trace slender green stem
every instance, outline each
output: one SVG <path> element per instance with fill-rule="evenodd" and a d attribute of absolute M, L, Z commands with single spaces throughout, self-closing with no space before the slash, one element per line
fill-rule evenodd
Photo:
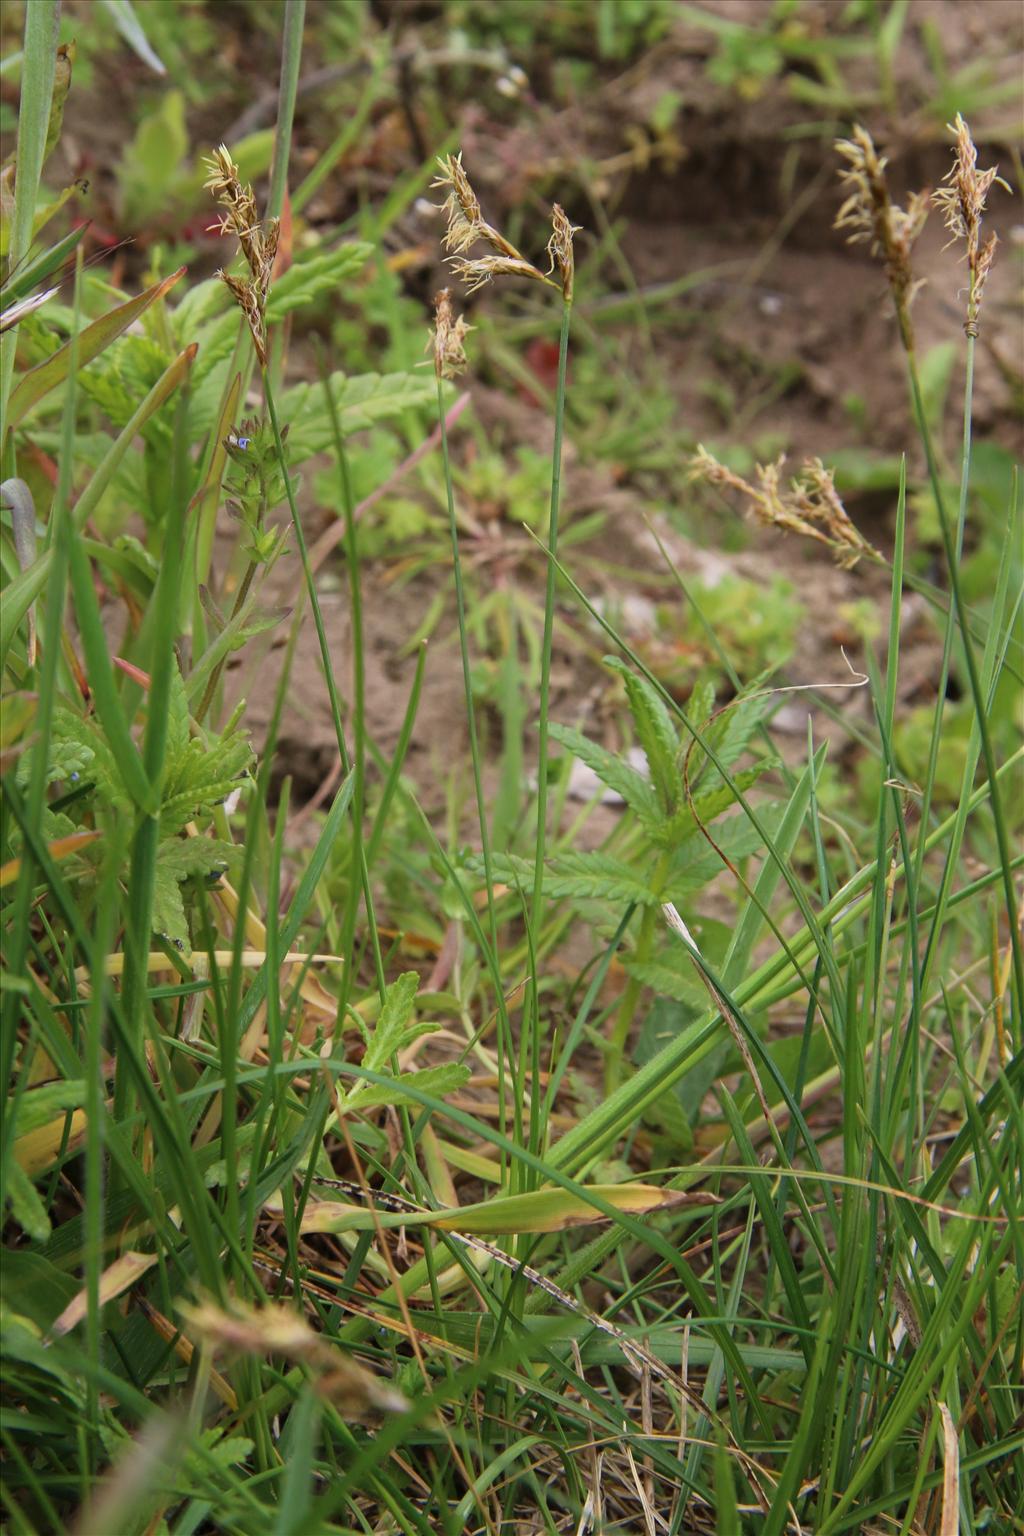
<path fill-rule="evenodd" d="M 292 133 L 302 48 L 306 0 L 286 0 L 283 33 L 283 47 L 273 159 L 267 205 L 267 217 L 280 217 L 283 210 L 292 140 Z"/>
<path fill-rule="evenodd" d="M 53 91 L 60 16 L 60 0 L 35 0 L 25 8 L 21 93 L 16 150 L 16 174 L 8 256 L 8 271 L 14 272 L 31 247 L 38 189 L 46 151 L 46 142 Z M 0 338 L 0 432 L 4 432 L 17 343 L 17 326 L 8 329 Z M 4 476 L 14 473 L 12 450 L 10 466 L 5 466 Z"/>
<path fill-rule="evenodd" d="M 353 765 L 345 736 L 341 702 L 334 673 L 329 646 L 304 533 L 295 500 L 292 482 L 288 469 L 269 371 L 264 370 L 263 379 L 264 394 L 285 486 L 287 500 L 317 634 L 323 669 L 343 772 L 347 776 Z M 360 871 L 364 902 L 374 955 L 379 990 L 383 991 L 383 967 L 376 927 L 373 916 L 374 908 L 364 850 Z"/>
<path fill-rule="evenodd" d="M 548 551 L 539 697 L 537 807 L 534 879 L 530 915 L 530 923 L 535 943 L 539 941 L 543 921 L 544 901 L 543 887 L 547 836 L 549 712 L 550 683 L 557 571 L 555 563 L 557 557 L 568 346 L 572 308 L 571 300 L 563 300 L 555 407 L 548 533 Z M 525 1050 L 532 1044 L 533 1061 L 532 1104 L 541 1103 L 538 1061 L 540 1029 L 539 1004 L 539 978 L 533 974 L 530 982 L 529 1005 L 529 1029 L 524 1029 L 521 1044 L 521 1075 L 525 1081 Z M 543 1130 L 536 1113 L 531 1117 L 530 1142 L 532 1151 L 539 1146 Z"/>
<path fill-rule="evenodd" d="M 196 724 L 202 723 L 213 701 L 222 674 L 229 658 L 226 653 L 217 663 L 212 670 L 194 717 Z M 230 618 L 237 618 L 247 598 L 259 563 L 250 560 L 238 589 L 232 608 Z"/>
<path fill-rule="evenodd" d="M 922 826 L 928 823 L 942 733 L 942 721 L 947 702 L 947 691 L 954 635 L 956 631 L 955 611 L 951 602 L 946 618 L 940 673 L 936 696 L 935 714 L 924 786 L 921 813 Z M 974 336 L 968 336 L 966 349 L 962 460 L 958 512 L 955 534 L 955 553 L 958 562 L 961 556 L 966 518 L 970 471 L 975 341 Z M 916 362 L 912 357 L 908 359 L 908 366 L 916 369 Z M 920 846 L 918 856 L 918 873 L 920 873 Z M 955 860 L 955 854 L 951 851 L 951 860 Z"/>
<path fill-rule="evenodd" d="M 442 463 L 446 492 L 467 723 L 488 905 L 489 935 L 496 968 L 500 976 L 500 959 L 494 891 L 490 835 L 484 800 L 481 763 L 472 686 L 471 665 L 468 640 L 465 597 L 442 380 L 437 378 L 437 399 L 441 438 Z M 503 1038 L 497 1055 L 498 1069 L 499 1123 L 503 1135 L 507 1129 L 506 1084 L 505 1080 L 506 1054 L 511 1052 L 511 1034 L 503 989 L 499 984 L 496 989 L 496 1001 Z M 513 1104 L 517 1138 L 521 1135 L 522 1104 L 520 1096 L 515 1094 Z"/>
<path fill-rule="evenodd" d="M 353 893 L 361 880 L 379 994 L 383 999 L 386 983 L 369 878 L 364 839 L 366 746 L 365 713 L 365 664 L 360 563 L 355 524 L 355 503 L 347 451 L 328 370 L 323 364 L 320 373 L 330 418 L 339 471 L 345 527 L 345 544 L 350 593 L 353 663 L 353 745 L 354 767 L 352 813 L 353 837 Z M 345 927 L 342 950 L 348 955 L 354 933 L 355 899 L 349 905 L 351 929 Z M 347 966 L 342 997 L 346 999 L 352 968 Z"/>
<path fill-rule="evenodd" d="M 951 608 L 960 631 L 964 657 L 982 755 L 992 796 L 993 821 L 1005 895 L 1016 1004 L 1015 1013 L 1018 1021 L 1024 1013 L 1024 954 L 1022 950 L 1016 890 L 1012 873 L 1013 861 L 988 718 L 988 706 L 983 691 L 969 625 L 969 617 L 960 576 L 958 548 L 946 507 L 939 470 L 926 413 L 915 354 L 911 348 L 906 353 L 915 419 L 925 452 L 930 482 L 936 505 L 949 573 L 952 598 Z"/>
<path fill-rule="evenodd" d="M 624 990 L 609 1038 L 605 1072 L 606 1092 L 611 1093 L 620 1084 L 625 1048 L 642 989 L 642 983 L 635 975 L 631 975 Z M 659 909 L 655 904 L 644 907 L 634 958 L 638 965 L 649 961 L 655 944 Z M 671 867 L 671 852 L 667 850 L 660 855 L 651 883 L 652 890 L 660 893 Z"/>

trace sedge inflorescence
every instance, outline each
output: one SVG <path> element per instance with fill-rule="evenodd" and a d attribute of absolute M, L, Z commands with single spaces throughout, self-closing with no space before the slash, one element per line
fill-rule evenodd
<path fill-rule="evenodd" d="M 460 154 L 438 158 L 439 173 L 432 184 L 433 188 L 447 191 L 443 209 L 447 222 L 444 244 L 454 271 L 474 291 L 497 276 L 520 276 L 560 290 L 567 304 L 572 302 L 574 279 L 573 237 L 577 231 L 558 204 L 552 208 L 552 232 L 547 247 L 551 265 L 545 274 L 493 225 L 484 218 L 479 200 L 464 168 Z M 469 257 L 466 253 L 479 244 L 489 247 L 489 254 Z M 552 277 L 557 270 L 558 282 Z"/>
<path fill-rule="evenodd" d="M 911 251 L 925 224 L 930 204 L 929 191 L 910 193 L 905 209 L 891 200 L 885 173 L 888 160 L 878 153 L 870 134 L 861 125 L 855 125 L 850 139 L 836 141 L 836 150 L 847 162 L 839 174 L 847 195 L 835 220 L 836 229 L 849 231 L 848 243 L 868 243 L 872 254 L 883 256 L 897 310 L 909 336 L 909 306 L 919 285 L 914 281 L 911 265 Z"/>
<path fill-rule="evenodd" d="M 951 233 L 951 243 L 963 240 L 969 275 L 969 294 L 965 329 L 976 336 L 981 297 L 995 254 L 998 236 L 993 232 L 982 242 L 981 227 L 988 194 L 994 182 L 1011 191 L 1005 180 L 998 176 L 998 166 L 980 172 L 977 165 L 977 150 L 966 122 L 958 112 L 954 124 L 946 125 L 955 136 L 954 163 L 944 179 L 948 184 L 934 192 L 933 201 L 943 214 L 946 227 Z"/>
<path fill-rule="evenodd" d="M 441 379 L 451 379 L 464 371 L 468 364 L 465 349 L 465 337 L 472 329 L 461 315 L 456 318 L 450 289 L 444 288 L 435 297 L 435 326 L 426 348 L 433 351 L 436 375 Z"/>
<path fill-rule="evenodd" d="M 689 465 L 688 478 L 737 492 L 744 498 L 749 513 L 756 521 L 829 545 L 839 566 L 850 569 L 865 555 L 877 558 L 877 553 L 852 522 L 834 486 L 834 472 L 827 469 L 820 458 L 807 458 L 799 475 L 791 478 L 787 487 L 782 480 L 783 456 L 768 465 L 757 465 L 753 484 L 725 466 L 700 444 Z"/>
<path fill-rule="evenodd" d="M 217 274 L 228 288 L 245 315 L 261 368 L 267 361 L 266 306 L 278 246 L 280 223 L 276 218 L 260 221 L 251 187 L 241 183 L 238 168 L 223 143 L 205 162 L 209 175 L 206 185 L 224 210 L 220 224 L 220 233 L 234 235 L 249 268 L 249 277 L 236 276 L 221 270 Z"/>

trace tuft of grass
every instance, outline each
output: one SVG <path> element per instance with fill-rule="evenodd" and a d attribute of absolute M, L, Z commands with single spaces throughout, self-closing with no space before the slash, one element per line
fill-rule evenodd
<path fill-rule="evenodd" d="M 875 242 L 886 261 L 947 560 L 945 590 L 925 589 L 942 626 L 940 684 L 915 785 L 900 754 L 902 655 L 913 524 L 901 469 L 886 560 L 853 527 L 820 460 L 786 491 L 772 465 L 747 481 L 704 453 L 695 468 L 751 500 L 769 522 L 889 567 L 889 604 L 859 679 L 871 713 L 855 730 L 860 797 L 834 805 L 831 756 L 810 725 L 802 760 L 779 763 L 772 717 L 784 689 L 695 608 L 726 697 L 703 675 L 671 691 L 586 589 L 587 558 L 560 527 L 575 229 L 555 204 L 546 272 L 486 218 L 460 160 L 445 152 L 449 253 L 469 285 L 514 276 L 561 307 L 546 534 L 525 530 L 545 567 L 542 594 L 485 593 L 466 553 L 448 380 L 474 350 L 447 297 L 437 310 L 434 377 L 321 370 L 318 383 L 288 385 L 289 317 L 355 280 L 369 248 L 325 242 L 278 270 L 306 12 L 293 0 L 283 10 L 278 130 L 266 218 L 228 150 L 216 152 L 214 187 L 246 266 L 206 283 L 166 278 L 114 301 L 77 258 L 71 314 L 34 318 L 11 365 L 4 479 L 18 479 L 16 522 L 4 530 L 1 863 L 4 1263 L 0 1272 L 4 1523 L 15 1532 L 459 1533 L 470 1531 L 983 1532 L 1018 1530 L 1024 1501 L 1021 1371 L 1024 1346 L 1024 990 L 1018 921 L 1020 749 L 995 706 L 1021 683 L 1021 496 L 1013 489 L 993 592 L 972 604 L 961 576 L 972 475 L 973 354 L 992 251 L 979 227 L 993 185 L 960 118 L 945 208 L 968 262 L 961 476 L 957 513 L 947 507 L 912 335 L 911 219 L 890 203 L 882 161 L 864 133 L 849 140 L 847 225 Z M 370 583 L 356 497 L 357 433 L 400 432 L 366 501 L 412 469 L 431 443 L 436 407 L 454 603 L 450 633 L 442 591 L 431 660 L 417 644 L 395 746 L 373 739 L 366 623 Z M 340 768 L 314 812 L 269 785 L 300 629 L 312 621 Z M 448 802 L 410 768 L 425 679 L 450 638 L 459 655 L 469 751 L 452 742 Z M 300 471 L 319 452 L 333 458 L 352 641 L 343 667 L 307 534 Z M 553 705 L 553 653 L 570 614 L 609 650 L 602 675 L 622 733 L 616 746 Z M 267 737 L 257 758 L 223 692 L 233 655 L 254 655 L 289 617 Z M 49 126 L 55 10 L 27 6 L 19 157 Z M 945 813 L 937 785 L 951 744 L 946 685 L 956 675 L 969 713 L 957 801 Z M 22 237 L 43 162 L 28 149 L 17 178 Z M 523 708 L 534 682 L 535 787 L 522 769 Z M 41 443 L 57 455 L 53 493 L 27 487 Z M 745 71 L 756 35 L 719 27 L 724 53 Z M 301 593 L 290 615 L 269 606 L 273 566 Z M 618 57 L 621 21 L 602 8 L 602 51 Z M 484 702 L 506 732 L 497 772 L 484 719 Z M 505 646 L 481 686 L 482 636 Z M 872 44 L 889 63 L 902 10 Z M 343 130 L 319 165 L 330 168 L 351 143 Z M 219 509 L 232 547 L 214 554 Z M 98 400 L 115 431 L 94 431 Z"/>

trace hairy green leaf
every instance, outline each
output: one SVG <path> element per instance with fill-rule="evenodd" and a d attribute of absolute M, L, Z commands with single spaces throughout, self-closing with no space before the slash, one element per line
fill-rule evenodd
<path fill-rule="evenodd" d="M 663 700 L 649 682 L 635 673 L 616 657 L 605 657 L 605 664 L 622 676 L 639 743 L 647 759 L 652 781 L 663 813 L 670 816 L 675 813 L 682 797 L 681 775 L 678 763 L 679 743 L 677 734 Z"/>
<path fill-rule="evenodd" d="M 603 783 L 617 794 L 646 822 L 655 823 L 660 819 L 657 799 L 650 785 L 640 773 L 621 757 L 602 747 L 571 727 L 552 723 L 549 727 L 549 734 L 596 774 Z"/>
<path fill-rule="evenodd" d="M 657 846 L 667 848 L 676 846 L 691 836 L 700 826 L 709 824 L 736 803 L 736 796 L 732 787 L 723 785 L 693 796 L 692 805 L 684 803 L 672 817 L 648 827 L 648 834 Z M 763 773 L 776 766 L 775 761 L 767 759 L 732 776 L 734 784 L 741 793 L 754 784 Z"/>
<path fill-rule="evenodd" d="M 643 875 L 615 857 L 597 852 L 570 852 L 557 854 L 547 861 L 544 876 L 544 892 L 550 898 L 603 900 L 619 904 L 633 902 L 645 905 L 654 904 L 660 899 L 650 888 Z M 492 864 L 495 879 L 526 891 L 532 888 L 534 869 L 533 861 L 510 855 L 493 855 Z M 475 873 L 483 873 L 482 860 L 474 856 L 467 861 Z"/>

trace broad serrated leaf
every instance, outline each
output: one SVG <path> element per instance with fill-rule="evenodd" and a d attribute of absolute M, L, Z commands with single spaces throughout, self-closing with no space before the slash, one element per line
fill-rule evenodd
<path fill-rule="evenodd" d="M 647 823 L 656 824 L 660 819 L 657 799 L 649 783 L 621 757 L 600 746 L 573 728 L 553 723 L 549 728 L 550 735 L 593 771 L 604 784 L 616 793 Z"/>
<path fill-rule="evenodd" d="M 213 837 L 199 836 L 167 839 L 159 845 L 157 855 L 158 867 L 164 869 L 180 882 L 190 878 L 223 873 L 237 852 L 233 844 Z"/>
<path fill-rule="evenodd" d="M 391 1062 L 403 1050 L 425 1034 L 434 1032 L 438 1025 L 417 1020 L 415 1010 L 419 981 L 418 973 L 406 972 L 388 986 L 380 1014 L 375 1024 L 361 1026 L 366 1044 L 361 1064 L 369 1070 L 388 1075 L 388 1083 L 377 1084 L 359 1080 L 350 1085 L 343 1098 L 343 1108 L 364 1111 L 370 1108 L 392 1104 L 405 1085 L 413 1085 L 420 1091 L 439 1096 L 464 1085 L 470 1075 L 467 1067 L 455 1062 L 391 1076 Z"/>
<path fill-rule="evenodd" d="M 362 243 L 353 243 L 339 248 L 337 252 L 319 253 L 295 265 L 273 283 L 267 305 L 267 319 L 271 323 L 316 298 L 319 294 L 336 286 L 341 277 L 350 275 L 364 264 L 373 247 Z M 193 379 L 194 388 L 199 391 L 214 369 L 232 354 L 242 317 L 236 305 L 219 300 L 207 289 L 192 308 L 186 299 L 176 312 L 178 335 L 198 339 L 200 348 Z M 282 422 L 289 422 L 288 402 L 295 389 L 284 392 L 279 407 Z M 204 401 L 200 418 L 205 427 L 215 407 Z M 294 464 L 302 461 L 295 457 L 293 443 L 289 442 L 289 461 Z M 297 389 L 319 393 L 320 386 L 301 385 Z M 221 386 L 218 382 L 214 394 L 219 397 Z M 223 283 L 216 284 L 227 295 Z M 201 325 L 197 338 L 195 327 Z"/>
<path fill-rule="evenodd" d="M 193 284 L 174 309 L 172 315 L 172 327 L 179 345 L 183 344 L 185 339 L 192 340 L 199 328 L 230 309 L 237 314 L 226 286 L 219 278 L 211 278 L 205 281 Z"/>
<path fill-rule="evenodd" d="M 189 933 L 179 881 L 174 871 L 158 862 L 154 871 L 152 917 L 152 928 L 155 933 L 165 938 L 181 952 L 187 955 L 191 950 Z"/>
<path fill-rule="evenodd" d="M 267 306 L 267 318 L 270 324 L 311 302 L 325 292 L 337 293 L 344 280 L 361 270 L 374 250 L 368 242 L 350 242 L 330 251 L 319 250 L 295 263 L 272 283 Z"/>
<path fill-rule="evenodd" d="M 165 834 L 177 832 L 190 820 L 226 799 L 246 775 L 252 761 L 252 748 L 240 732 L 231 731 L 208 742 L 192 737 L 168 764 L 161 808 L 161 828 Z"/>
<path fill-rule="evenodd" d="M 764 691 L 764 677 L 755 680 L 748 696 L 741 696 L 713 721 L 703 733 L 718 760 L 726 769 L 730 769 L 746 751 L 761 722 L 775 701 L 773 695 Z M 701 783 L 701 788 L 710 788 L 713 783 L 722 784 L 721 776 L 716 766 L 708 761 Z M 698 763 L 704 758 L 699 746 L 694 749 L 693 759 Z"/>
<path fill-rule="evenodd" d="M 172 670 L 169 689 L 168 704 L 168 719 L 166 753 L 168 760 L 173 760 L 184 752 L 190 739 L 188 702 L 184 682 L 176 665 Z"/>
<path fill-rule="evenodd" d="M 224 1438 L 218 1438 L 222 1431 L 204 1433 L 207 1457 L 212 1458 L 216 1465 L 223 1470 L 240 1465 L 248 1459 L 254 1448 L 254 1441 L 242 1436 L 231 1436 Z M 196 1461 L 197 1467 L 204 1464 L 197 1456 Z"/>
<path fill-rule="evenodd" d="M 402 974 L 388 986 L 378 1020 L 370 1033 L 362 1063 L 366 1068 L 376 1071 L 387 1071 L 392 1057 L 421 1032 L 411 1021 L 414 1015 L 415 1001 L 419 985 L 419 976 L 415 971 Z M 373 1085 L 360 1085 L 368 1088 Z"/>
<path fill-rule="evenodd" d="M 678 962 L 672 952 L 649 961 L 639 961 L 625 956 L 622 962 L 625 972 L 659 995 L 698 1007 L 707 1000 L 706 986 L 695 972 L 693 964 L 684 948 L 677 946 Z"/>
<path fill-rule="evenodd" d="M 330 383 L 342 434 L 346 437 L 384 421 L 397 419 L 410 409 L 429 406 L 436 410 L 436 382 L 432 373 L 367 374 L 349 377 L 338 371 L 331 376 Z M 284 392 L 279 409 L 280 418 L 291 427 L 286 448 L 288 461 L 293 468 L 313 455 L 333 449 L 334 437 L 331 418 L 325 402 L 323 387 L 318 383 L 302 383 Z"/>
<path fill-rule="evenodd" d="M 114 757 L 97 722 L 80 717 L 64 706 L 58 706 L 54 711 L 47 778 L 51 781 L 73 782 L 86 779 L 92 782 L 95 794 L 115 811 L 128 813 L 131 809 L 131 801 L 126 791 Z"/>
<path fill-rule="evenodd" d="M 72 782 L 87 775 L 95 756 L 92 744 L 76 731 L 72 734 L 64 735 L 61 731 L 61 721 L 65 712 L 59 709 L 55 713 L 45 776 L 45 783 Z M 30 747 L 20 758 L 16 774 L 17 783 L 23 787 L 30 781 L 36 748 Z M 68 711 L 68 718 L 74 719 Z"/>
<path fill-rule="evenodd" d="M 621 903 L 655 904 L 660 898 L 651 891 L 643 876 L 628 865 L 606 854 L 582 851 L 565 853 L 552 857 L 546 864 L 543 884 L 545 895 L 558 899 L 593 899 Z M 495 879 L 526 891 L 532 888 L 534 867 L 533 862 L 512 855 L 494 855 L 492 862 Z M 467 863 L 477 873 L 483 873 L 482 861 L 473 856 Z"/>
<path fill-rule="evenodd" d="M 35 1186 L 16 1160 L 10 1159 L 7 1171 L 7 1193 L 12 1215 L 28 1237 L 37 1242 L 46 1242 L 51 1235 L 51 1224 L 46 1210 Z"/>
<path fill-rule="evenodd" d="M 466 1085 L 471 1075 L 469 1067 L 456 1063 L 450 1063 L 417 1071 L 397 1074 L 386 1084 L 361 1083 L 348 1094 L 348 1103 L 360 1111 L 393 1104 L 396 1097 L 403 1097 L 403 1087 L 410 1085 L 420 1092 L 439 1098 Z"/>
<path fill-rule="evenodd" d="M 150 336 L 125 336 L 112 345 L 104 357 L 81 371 L 78 377 L 83 392 L 96 402 L 117 428 L 124 428 L 137 409 L 140 400 L 146 396 L 167 369 L 171 358 Z"/>
<path fill-rule="evenodd" d="M 684 902 L 723 872 L 724 866 L 721 857 L 702 834 L 694 833 L 675 849 L 663 899 L 677 903 Z M 760 851 L 762 846 L 761 835 L 747 816 L 741 813 L 715 826 L 711 834 L 717 846 L 732 862 Z M 772 836 L 782 817 L 784 807 L 775 802 L 758 806 L 758 818 Z"/>
<path fill-rule="evenodd" d="M 639 743 L 647 759 L 651 777 L 661 809 L 665 815 L 672 815 L 678 808 L 682 794 L 681 774 L 678 763 L 679 745 L 678 737 L 665 704 L 656 690 L 617 658 L 605 657 L 605 664 L 620 675 L 623 680 Z"/>
<path fill-rule="evenodd" d="M 703 733 L 715 709 L 715 691 L 713 682 L 708 678 L 697 682 L 694 686 L 686 707 L 687 717 L 693 726 Z"/>
<path fill-rule="evenodd" d="M 659 847 L 670 848 L 680 843 L 697 831 L 699 825 L 708 825 L 737 802 L 733 787 L 723 785 L 718 788 L 709 790 L 693 796 L 692 805 L 686 803 L 670 818 L 649 829 L 651 840 Z M 762 774 L 777 765 L 774 760 L 765 760 L 732 776 L 735 786 L 742 793 L 756 782 Z"/>

